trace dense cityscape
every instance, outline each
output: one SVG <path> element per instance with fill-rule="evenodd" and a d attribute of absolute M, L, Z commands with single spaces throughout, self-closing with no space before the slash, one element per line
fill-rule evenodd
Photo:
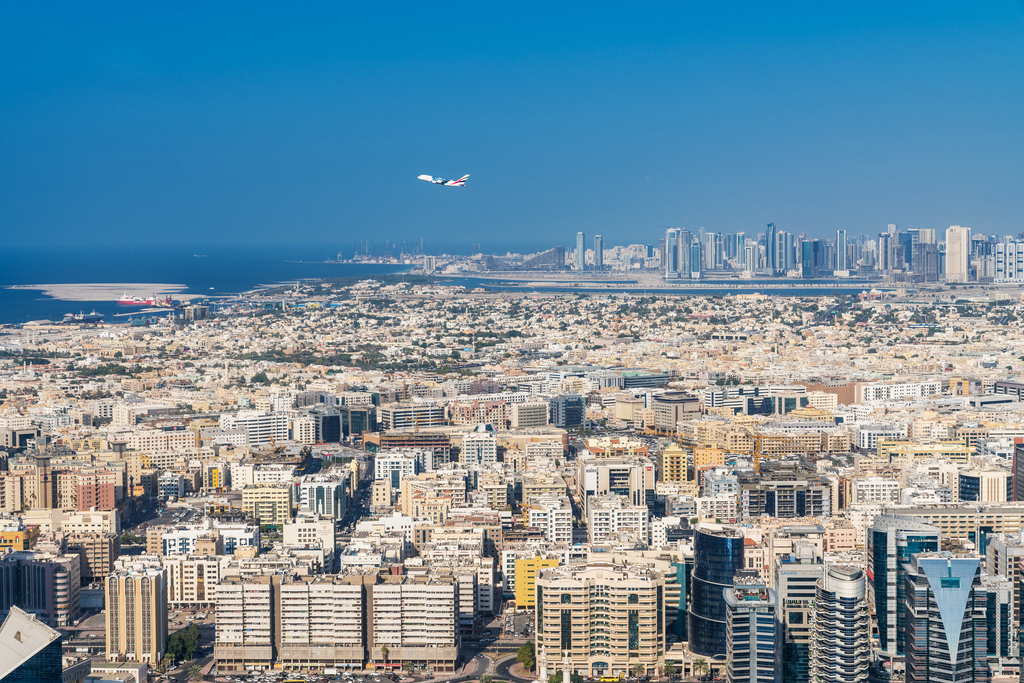
<path fill-rule="evenodd" d="M 32 632 L 34 660 L 60 661 L 68 681 L 397 679 L 544 681 L 714 678 L 738 681 L 1016 680 L 1020 673 L 1020 566 L 1024 561 L 1024 345 L 1020 289 L 983 275 L 1016 242 L 966 236 L 951 227 L 944 245 L 928 234 L 847 244 L 848 264 L 900 263 L 904 281 L 815 296 L 500 291 L 459 285 L 421 265 L 412 274 L 310 281 L 198 302 L 138 322 L 48 321 L 0 327 L 0 510 L 0 601 L 6 634 Z M 941 283 L 918 288 L 902 243 L 937 251 Z M 675 256 L 656 248 L 656 278 L 671 276 Z M 954 251 L 967 274 L 950 278 Z M 691 239 L 670 229 L 666 246 Z"/>
<path fill-rule="evenodd" d="M 1024 2 L 740 3 L 0 3 L 0 570 L 0 683 L 1024 683 Z"/>

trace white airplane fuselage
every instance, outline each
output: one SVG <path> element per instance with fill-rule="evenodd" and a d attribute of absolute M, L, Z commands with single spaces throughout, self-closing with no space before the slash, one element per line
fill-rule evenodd
<path fill-rule="evenodd" d="M 419 175 L 417 178 L 424 181 L 445 186 L 460 187 L 464 187 L 469 176 L 468 174 L 458 179 L 452 180 L 445 179 L 440 177 L 436 177 L 428 175 Z"/>

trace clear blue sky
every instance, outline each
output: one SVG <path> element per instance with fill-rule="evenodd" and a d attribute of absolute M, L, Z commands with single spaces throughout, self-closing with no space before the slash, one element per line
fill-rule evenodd
<path fill-rule="evenodd" d="M 605 235 L 606 243 L 656 242 L 667 224 L 755 234 L 770 220 L 784 230 L 824 237 L 836 229 L 876 233 L 888 223 L 938 229 L 961 223 L 985 234 L 1024 231 L 1024 8 L 1019 2 L 886 3 L 437 3 L 128 3 L 4 3 L 0 8 L 0 230 L 5 243 L 172 243 L 293 242 L 334 244 L 350 252 L 353 238 L 425 239 L 431 245 L 537 248 L 572 243 L 577 230 Z M 452 177 L 473 174 L 464 189 L 436 187 L 414 179 L 424 173 Z"/>

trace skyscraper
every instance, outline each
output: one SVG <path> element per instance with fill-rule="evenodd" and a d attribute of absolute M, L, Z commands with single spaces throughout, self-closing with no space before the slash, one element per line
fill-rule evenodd
<path fill-rule="evenodd" d="M 837 230 L 836 235 L 836 270 L 841 271 L 848 271 L 847 252 L 847 234 L 845 230 Z"/>
<path fill-rule="evenodd" d="M 768 223 L 765 233 L 766 261 L 766 268 L 775 271 L 778 267 L 775 259 L 776 253 L 775 245 L 776 243 L 776 227 L 774 223 Z"/>
<path fill-rule="evenodd" d="M 726 660 L 726 683 L 781 683 L 780 651 L 781 643 L 779 613 L 779 601 L 775 591 L 767 587 L 762 579 L 737 578 L 734 587 L 724 589 L 726 612 L 727 647 Z"/>
<path fill-rule="evenodd" d="M 865 573 L 859 568 L 846 566 L 831 566 L 817 582 L 815 603 L 812 613 L 810 656 L 810 680 L 820 683 L 863 683 L 867 681 L 870 658 L 870 619 L 866 600 Z"/>
<path fill-rule="evenodd" d="M 816 584 L 823 574 L 824 566 L 820 547 L 806 540 L 795 540 L 790 554 L 774 558 L 773 581 L 781 606 L 781 620 L 783 624 L 783 679 L 784 683 L 804 683 L 809 680 L 809 651 L 811 632 L 811 609 L 816 597 Z"/>
<path fill-rule="evenodd" d="M 680 276 L 680 248 L 679 244 L 681 231 L 677 228 L 671 228 L 666 231 L 664 253 L 665 257 L 664 268 L 664 275 L 665 279 L 678 279 Z"/>
<path fill-rule="evenodd" d="M 964 283 L 968 281 L 969 277 L 971 238 L 971 229 L 967 227 L 951 226 L 946 230 L 946 281 L 952 283 Z"/>
<path fill-rule="evenodd" d="M 598 271 L 603 270 L 603 236 L 598 234 L 594 236 L 594 270 Z"/>
<path fill-rule="evenodd" d="M 819 277 L 819 256 L 820 240 L 805 240 L 802 244 L 801 277 L 807 279 L 813 279 Z"/>
<path fill-rule="evenodd" d="M 575 268 L 576 270 L 581 271 L 585 270 L 585 233 L 581 231 L 576 234 Z"/>
<path fill-rule="evenodd" d="M 735 574 L 744 567 L 743 534 L 735 528 L 707 526 L 696 530 L 694 545 L 694 569 L 691 581 L 691 593 L 688 608 L 689 649 L 698 655 L 714 657 L 726 655 L 727 642 L 724 589 L 732 587 Z"/>
<path fill-rule="evenodd" d="M 880 647 L 891 654 L 904 655 L 904 614 L 905 568 L 913 554 L 939 550 L 940 529 L 915 517 L 880 515 L 875 518 L 873 527 L 867 532 L 868 559 L 874 578 L 874 592 Z"/>
<path fill-rule="evenodd" d="M 690 279 L 693 268 L 692 252 L 691 250 L 692 238 L 691 233 L 684 229 L 679 232 L 679 238 L 677 244 L 677 258 L 679 273 L 679 277 L 686 279 Z M 697 268 L 699 271 L 699 264 Z"/>
<path fill-rule="evenodd" d="M 980 557 L 946 551 L 914 554 L 908 569 L 905 607 L 906 613 L 906 683 L 955 683 L 959 681 L 986 683 L 991 680 L 988 653 L 986 613 L 986 593 L 981 584 Z"/>

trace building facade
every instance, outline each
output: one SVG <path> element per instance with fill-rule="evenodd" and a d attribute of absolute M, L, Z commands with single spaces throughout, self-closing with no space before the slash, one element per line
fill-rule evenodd
<path fill-rule="evenodd" d="M 536 581 L 536 636 L 539 678 L 543 681 L 567 652 L 571 670 L 584 676 L 632 676 L 633 667 L 638 665 L 649 675 L 655 675 L 665 664 L 665 579 L 661 572 L 642 564 L 620 564 L 588 563 L 543 569 Z"/>

